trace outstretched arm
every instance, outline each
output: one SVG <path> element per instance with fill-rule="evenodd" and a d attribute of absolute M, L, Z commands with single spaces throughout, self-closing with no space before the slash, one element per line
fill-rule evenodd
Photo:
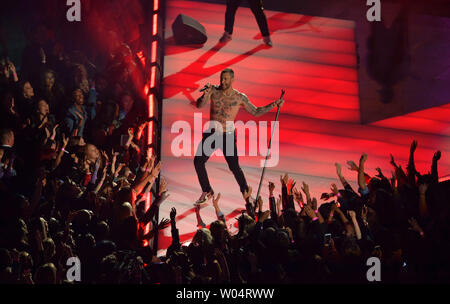
<path fill-rule="evenodd" d="M 345 188 L 350 185 L 348 183 L 342 174 L 341 169 L 341 165 L 339 163 L 335 163 L 336 171 L 337 174 L 339 179 L 344 187 Z"/>
<path fill-rule="evenodd" d="M 225 217 L 218 204 L 220 197 L 221 194 L 219 192 L 215 198 L 213 195 L 213 206 L 214 206 L 217 218 L 219 220 L 224 221 L 222 222 L 226 223 Z"/>
<path fill-rule="evenodd" d="M 203 221 L 200 214 L 200 205 L 196 205 L 195 208 L 196 217 L 197 221 L 197 226 L 200 230 L 200 228 L 205 228 L 206 226 L 206 225 Z"/>
<path fill-rule="evenodd" d="M 279 106 L 281 107 L 284 102 L 284 100 L 283 99 L 279 99 L 273 102 L 272 102 L 265 106 L 259 107 L 257 107 L 250 102 L 248 98 L 245 94 L 241 93 L 240 96 L 241 101 L 241 105 L 245 108 L 245 110 L 251 114 L 256 117 L 264 114 L 268 112 L 274 108 L 275 106 Z"/>
<path fill-rule="evenodd" d="M 363 153 L 360 159 L 360 161 L 358 171 L 358 184 L 360 188 L 362 191 L 366 191 L 367 187 L 365 179 L 364 170 L 364 166 L 367 159 L 367 154 L 365 153 Z"/>
<path fill-rule="evenodd" d="M 172 249 L 178 250 L 181 246 L 179 235 L 179 232 L 176 226 L 176 209 L 174 206 L 171 210 L 170 215 L 171 232 L 172 238 L 172 242 L 170 247 L 174 248 Z"/>
<path fill-rule="evenodd" d="M 252 204 L 250 201 L 252 190 L 252 188 L 250 187 L 248 187 L 248 190 L 243 193 L 244 200 L 246 201 L 245 207 L 246 207 L 247 214 L 250 216 L 254 219 L 255 219 L 254 209 Z"/>
<path fill-rule="evenodd" d="M 271 217 L 272 221 L 273 220 L 277 223 L 278 214 L 277 211 L 275 199 L 273 193 L 273 192 L 275 188 L 275 184 L 269 181 L 269 195 L 270 193 L 269 200 L 269 205 Z"/>
<path fill-rule="evenodd" d="M 349 167 L 348 168 L 349 170 L 359 172 L 359 168 L 354 161 L 350 160 L 346 162 L 347 163 Z M 364 171 L 364 176 L 366 184 L 368 184 L 371 178 L 372 177 L 365 172 Z"/>
<path fill-rule="evenodd" d="M 437 165 L 438 161 L 441 157 L 441 152 L 439 151 L 437 151 L 434 155 L 433 157 L 431 171 L 432 179 L 434 183 L 438 183 L 439 178 L 438 177 L 438 169 Z"/>
<path fill-rule="evenodd" d="M 142 192 L 144 188 L 147 183 L 153 184 L 159 173 L 161 169 L 161 162 L 159 161 L 154 168 L 149 170 L 152 173 L 143 176 L 142 178 L 133 185 L 133 189 L 136 193 L 136 195 L 138 195 Z M 116 172 L 117 173 L 118 169 Z"/>
<path fill-rule="evenodd" d="M 62 135 L 62 145 L 60 151 L 59 151 L 53 166 L 53 170 L 57 168 L 60 164 L 62 159 L 62 157 L 65 151 L 65 149 L 67 146 L 69 139 L 68 137 L 67 139 L 64 133 Z"/>
<path fill-rule="evenodd" d="M 140 222 L 145 225 L 154 219 L 156 212 L 157 214 L 158 209 L 163 202 L 169 197 L 169 193 L 165 192 L 160 195 L 161 196 L 156 197 L 154 201 L 151 205 L 148 211 L 141 217 Z"/>
<path fill-rule="evenodd" d="M 357 220 L 355 211 L 351 210 L 349 210 L 348 213 L 352 221 L 354 227 L 357 240 L 360 240 L 362 237 L 361 231 Z"/>
<path fill-rule="evenodd" d="M 415 181 L 416 171 L 414 159 L 414 153 L 416 149 L 418 144 L 416 140 L 413 140 L 412 144 L 411 142 L 410 150 L 409 161 L 407 167 L 407 177 L 409 184 L 414 185 L 415 185 Z"/>

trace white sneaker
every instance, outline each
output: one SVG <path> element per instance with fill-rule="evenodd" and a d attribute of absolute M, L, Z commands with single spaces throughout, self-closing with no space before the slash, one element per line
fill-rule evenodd
<path fill-rule="evenodd" d="M 220 43 L 225 43 L 231 40 L 232 40 L 232 35 L 225 31 L 221 38 L 219 40 Z"/>
<path fill-rule="evenodd" d="M 202 194 L 198 200 L 194 203 L 194 206 L 197 206 L 205 203 L 214 195 L 214 191 L 212 190 L 209 192 L 202 192 Z"/>
<path fill-rule="evenodd" d="M 271 40 L 270 36 L 263 36 L 263 40 L 266 45 L 270 47 L 274 46 L 273 45 L 273 44 Z"/>

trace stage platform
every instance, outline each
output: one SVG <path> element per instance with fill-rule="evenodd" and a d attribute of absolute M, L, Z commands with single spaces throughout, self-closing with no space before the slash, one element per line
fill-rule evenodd
<path fill-rule="evenodd" d="M 432 156 L 436 150 L 442 150 L 442 157 L 439 163 L 440 176 L 450 174 L 450 105 L 443 106 L 367 124 L 361 125 L 355 35 L 355 23 L 351 21 L 271 11 L 266 12 L 274 46 L 270 49 L 263 44 L 255 19 L 248 8 L 241 7 L 237 10 L 233 39 L 225 45 L 217 44 L 223 32 L 225 5 L 187 1 L 167 1 L 166 48 L 165 52 L 162 151 L 162 176 L 168 181 L 170 196 L 160 207 L 160 218 L 168 218 L 172 206 L 177 208 L 177 224 L 182 242 L 189 242 L 198 227 L 193 204 L 201 193 L 193 163 L 193 156 L 174 157 L 171 148 L 173 139 L 178 135 L 179 129 L 172 133 L 171 128 L 176 121 L 185 121 L 194 127 L 194 113 L 201 113 L 204 123 L 209 117 L 209 106 L 198 110 L 191 103 L 202 94 L 197 91 L 208 82 L 219 85 L 219 72 L 228 66 L 235 71 L 234 88 L 246 94 L 255 105 L 262 106 L 278 98 L 283 87 L 286 91 L 285 100 L 279 119 L 279 140 L 272 143 L 279 146 L 279 161 L 276 167 L 267 168 L 261 194 L 268 209 L 268 181 L 275 181 L 277 197 L 280 192 L 280 175 L 286 172 L 297 181 L 299 187 L 303 181 L 309 184 L 312 194 L 320 201 L 320 193 L 329 191 L 330 184 L 334 182 L 340 187 L 336 176 L 334 162 L 340 162 L 345 177 L 356 188 L 357 173 L 347 169 L 346 160 L 358 162 L 362 152 L 368 153 L 366 171 L 372 175 L 376 174 L 375 168 L 380 167 L 386 175 L 391 176 L 390 153 L 394 155 L 397 162 L 405 168 L 408 160 L 410 142 L 414 139 L 420 142 L 415 157 L 417 169 L 424 174 L 430 170 Z M 232 233 L 237 231 L 235 219 L 245 207 L 237 184 L 222 155 L 212 156 L 206 166 L 211 183 L 216 193 L 221 193 L 220 204 Z M 197 20 L 206 28 L 208 39 L 204 45 L 178 46 L 174 44 L 171 25 L 180 12 Z M 264 156 L 242 156 L 240 162 L 248 183 L 256 193 L 262 169 L 259 165 Z M 274 121 L 275 110 L 258 118 L 253 117 L 242 109 L 236 120 Z M 213 205 L 209 203 L 200 210 L 203 221 L 208 225 L 216 219 Z M 170 245 L 170 227 L 160 232 L 159 242 L 160 254 Z M 192 156 L 197 145 L 192 132 Z M 249 138 L 250 143 L 257 139 Z"/>

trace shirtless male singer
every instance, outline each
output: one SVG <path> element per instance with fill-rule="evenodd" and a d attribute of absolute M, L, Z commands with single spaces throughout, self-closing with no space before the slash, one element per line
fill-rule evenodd
<path fill-rule="evenodd" d="M 203 192 L 195 204 L 200 204 L 204 203 L 213 196 L 214 192 L 210 184 L 206 170 L 205 165 L 213 151 L 219 148 L 222 150 L 229 168 L 233 174 L 240 188 L 242 194 L 249 189 L 242 170 L 239 165 L 234 126 L 234 120 L 241 107 L 254 116 L 259 116 L 268 112 L 272 109 L 277 106 L 281 107 L 285 101 L 282 98 L 261 107 L 257 107 L 251 103 L 245 94 L 233 89 L 234 73 L 233 69 L 227 68 L 222 71 L 220 75 L 220 86 L 216 87 L 208 83 L 204 89 L 204 93 L 197 101 L 197 107 L 200 108 L 210 100 L 211 101 L 210 112 L 210 132 L 203 132 L 202 139 L 197 149 L 194 160 L 194 166 Z M 213 136 L 217 136 L 217 133 L 221 134 L 223 147 L 211 146 L 212 151 L 204 151 L 204 144 L 208 137 Z"/>

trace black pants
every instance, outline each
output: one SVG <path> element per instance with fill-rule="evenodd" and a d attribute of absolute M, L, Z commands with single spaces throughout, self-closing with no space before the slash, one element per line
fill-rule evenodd
<path fill-rule="evenodd" d="M 236 137 L 235 132 L 230 132 L 226 133 L 223 133 L 223 147 L 217 147 L 211 146 L 212 152 L 220 148 L 224 155 L 229 168 L 232 172 L 236 180 L 239 185 L 241 193 L 248 190 L 248 188 L 246 180 L 242 170 L 239 165 L 238 158 L 236 142 Z M 200 143 L 197 149 L 196 155 L 194 158 L 194 164 L 197 175 L 203 192 L 208 192 L 212 189 L 207 174 L 205 165 L 209 158 L 211 154 L 205 152 L 203 148 L 205 140 L 211 136 L 215 136 L 213 128 L 212 133 L 203 133 L 202 141 Z M 227 150 L 232 151 L 232 155 L 227 155 Z M 227 148 L 227 144 L 233 146 Z"/>
<path fill-rule="evenodd" d="M 251 10 L 255 17 L 262 35 L 263 36 L 269 36 L 269 31 L 267 21 L 262 4 L 262 0 L 248 0 Z M 231 34 L 233 33 L 233 29 L 236 11 L 240 4 L 242 0 L 227 0 L 227 6 L 225 16 L 225 31 Z"/>

